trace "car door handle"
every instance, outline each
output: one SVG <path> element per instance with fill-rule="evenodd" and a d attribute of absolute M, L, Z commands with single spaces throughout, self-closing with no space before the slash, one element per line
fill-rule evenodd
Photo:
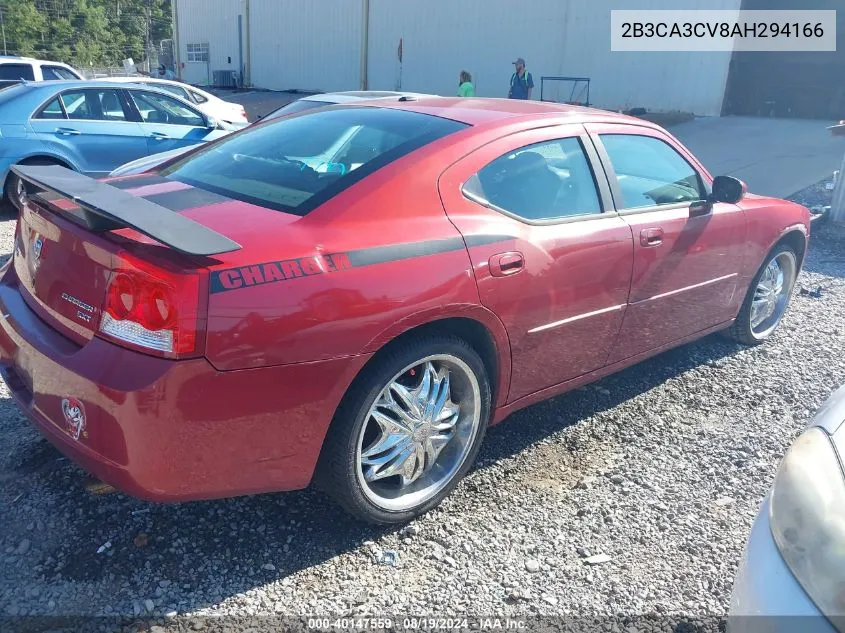
<path fill-rule="evenodd" d="M 640 244 L 644 247 L 653 247 L 662 244 L 664 235 L 664 232 L 662 228 L 647 228 L 640 231 Z"/>
<path fill-rule="evenodd" d="M 501 277 L 519 273 L 524 267 L 524 256 L 519 252 L 507 252 L 491 256 L 489 260 L 490 271 L 493 276 Z"/>
<path fill-rule="evenodd" d="M 60 127 L 55 130 L 57 134 L 65 136 L 71 136 L 80 135 L 81 133 L 80 131 L 72 128 L 68 128 Z"/>
<path fill-rule="evenodd" d="M 172 138 L 168 135 L 164 133 L 156 132 L 152 132 L 154 133 L 151 133 L 150 137 L 155 140 L 168 140 Z"/>

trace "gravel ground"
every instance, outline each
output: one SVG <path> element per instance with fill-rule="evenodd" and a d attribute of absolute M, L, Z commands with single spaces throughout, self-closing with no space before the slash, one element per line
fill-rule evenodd
<path fill-rule="evenodd" d="M 798 287 L 815 293 L 797 291 L 786 319 L 773 340 L 755 349 L 742 348 L 717 335 L 662 355 L 598 383 L 515 414 L 488 434 L 477 467 L 441 507 L 398 532 L 357 525 L 314 491 L 175 505 L 152 505 L 120 495 L 92 496 L 83 490 L 83 476 L 28 425 L 0 386 L 0 611 L 9 630 L 54 626 L 45 616 L 105 616 L 95 624 L 104 628 L 142 622 L 141 630 L 262 630 L 279 626 L 273 615 L 319 615 L 566 616 L 543 623 L 584 629 L 589 615 L 605 630 L 718 630 L 726 614 L 732 582 L 749 528 L 785 450 L 826 397 L 845 380 L 845 233 L 815 225 L 812 248 Z M 13 221 L 1 225 L 0 252 L 10 252 Z M 266 616 L 258 619 L 207 618 L 207 616 Z M 95 622 L 87 619 L 80 630 L 93 630 Z"/>

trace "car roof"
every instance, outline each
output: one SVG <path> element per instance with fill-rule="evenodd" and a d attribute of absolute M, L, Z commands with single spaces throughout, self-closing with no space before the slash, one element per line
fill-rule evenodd
<path fill-rule="evenodd" d="M 512 118 L 533 116 L 558 117 L 562 115 L 572 118 L 572 123 L 581 123 L 598 120 L 606 121 L 612 120 L 624 123 L 651 126 L 646 121 L 611 111 L 574 105 L 528 100 L 489 98 L 424 97 L 400 101 L 385 101 L 378 103 L 380 107 L 403 109 L 459 121 L 470 125 L 474 125 Z"/>
<path fill-rule="evenodd" d="M 49 91 L 52 90 L 82 88 L 94 89 L 101 88 L 115 88 L 116 82 L 103 79 L 99 80 L 50 80 L 37 82 L 33 82 L 24 80 L 24 84 L 33 90 Z"/>
<path fill-rule="evenodd" d="M 328 102 L 336 104 L 348 103 L 367 100 L 371 100 L 397 98 L 404 96 L 419 98 L 433 97 L 429 95 L 417 93 L 393 91 L 341 91 L 337 92 L 322 93 L 304 96 L 299 100 L 308 101 Z"/>
<path fill-rule="evenodd" d="M 33 58 L 24 56 L 8 56 L 0 55 L 0 63 L 7 62 L 25 62 L 43 64 L 55 65 L 67 67 L 73 69 L 73 67 L 63 62 Z"/>

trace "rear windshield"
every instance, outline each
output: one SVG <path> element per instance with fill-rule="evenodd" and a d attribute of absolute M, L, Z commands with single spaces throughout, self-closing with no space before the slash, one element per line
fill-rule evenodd
<path fill-rule="evenodd" d="M 342 107 L 311 112 L 289 118 L 283 118 L 256 125 L 208 146 L 163 169 L 161 175 L 222 195 L 266 207 L 303 215 L 361 179 L 387 164 L 427 144 L 466 127 L 463 123 L 419 113 L 373 107 Z"/>
<path fill-rule="evenodd" d="M 266 115 L 264 119 L 271 119 L 308 110 L 330 105 L 333 105 L 333 102 L 309 100 L 297 100 L 286 105 Z"/>

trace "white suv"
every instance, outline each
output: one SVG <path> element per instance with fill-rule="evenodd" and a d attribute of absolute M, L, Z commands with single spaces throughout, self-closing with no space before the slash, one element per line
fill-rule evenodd
<path fill-rule="evenodd" d="M 81 73 L 68 65 L 62 63 L 23 57 L 14 57 L 0 56 L 0 88 L 20 82 L 21 80 L 34 81 L 59 80 L 76 80 L 83 79 Z"/>

